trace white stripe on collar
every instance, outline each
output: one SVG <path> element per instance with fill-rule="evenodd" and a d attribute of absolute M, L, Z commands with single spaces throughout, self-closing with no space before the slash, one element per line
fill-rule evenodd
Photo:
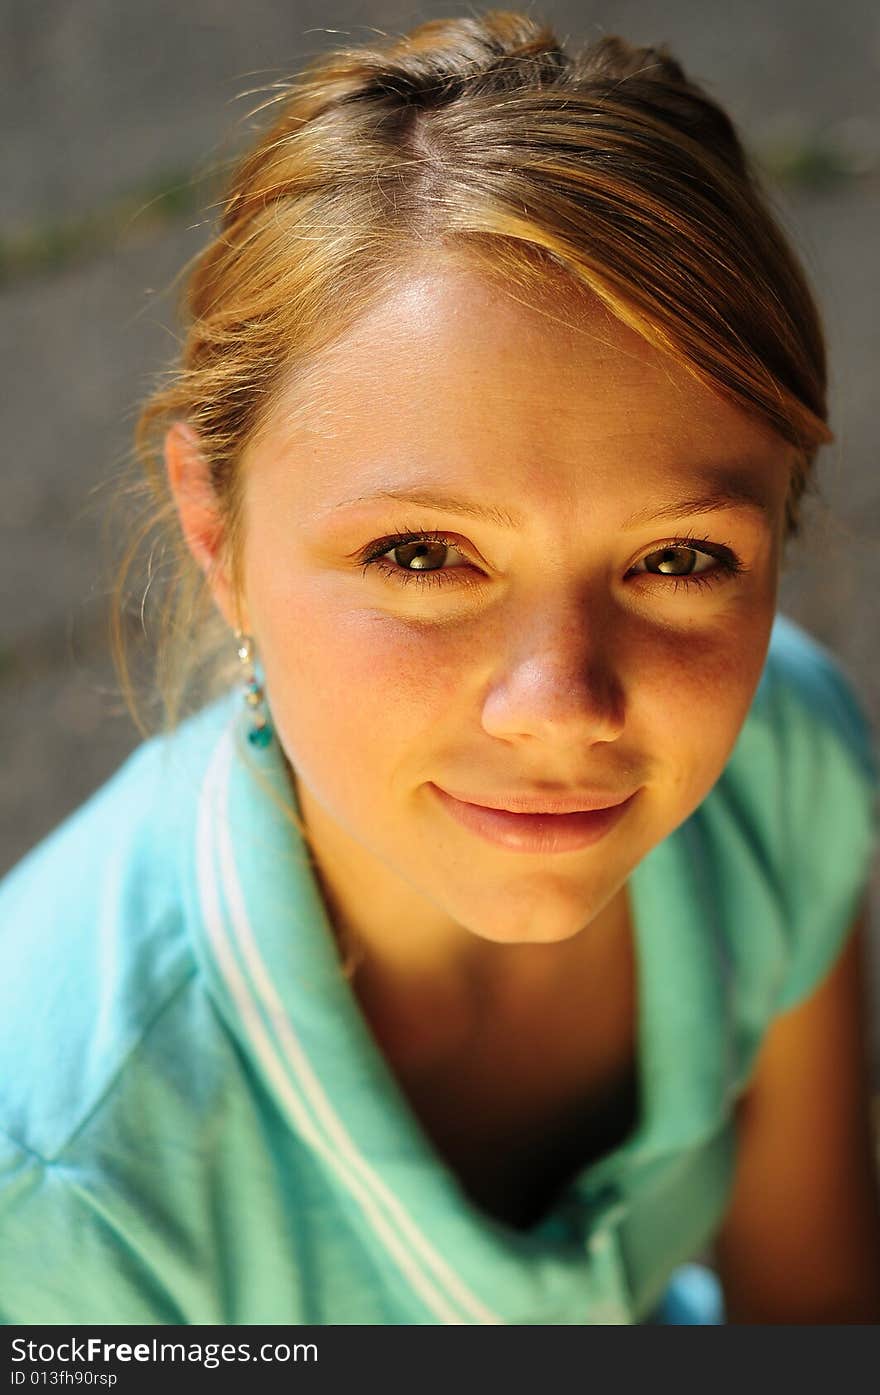
<path fill-rule="evenodd" d="M 199 796 L 196 843 L 197 877 L 202 913 L 220 970 L 257 1054 L 272 1081 L 296 1131 L 334 1171 L 393 1260 L 428 1308 L 445 1324 L 504 1324 L 505 1320 L 480 1301 L 430 1243 L 395 1196 L 358 1151 L 320 1083 L 286 1013 L 260 955 L 250 923 L 236 867 L 228 817 L 230 773 L 234 750 L 233 732 L 237 718 L 227 725 L 210 759 Z M 220 848 L 217 863 L 231 922 L 231 938 L 226 926 L 214 868 L 215 831 Z M 249 981 L 236 962 L 236 948 L 248 971 Z M 266 1023 L 273 1027 L 280 1045 L 274 1043 Z M 315 1116 L 310 1115 L 304 1096 Z"/>

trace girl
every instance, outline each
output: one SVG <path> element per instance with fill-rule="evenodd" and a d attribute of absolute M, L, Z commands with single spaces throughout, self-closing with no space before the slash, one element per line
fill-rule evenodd
<path fill-rule="evenodd" d="M 178 374 L 146 403 L 137 434 L 157 526 L 177 562 L 159 658 L 166 719 L 97 793 L 20 863 L 2 883 L 2 1316 L 6 1322 L 405 1324 L 432 1323 L 864 1322 L 880 1320 L 880 1219 L 869 1129 L 862 973 L 865 892 L 876 838 L 876 771 L 868 726 L 851 683 L 827 650 L 775 611 L 779 573 L 826 426 L 823 333 L 804 277 L 767 208 L 730 121 L 665 52 L 606 38 L 572 57 L 537 20 L 498 12 L 423 25 L 397 42 L 324 54 L 274 97 L 275 121 L 236 167 L 219 230 L 190 272 L 188 333 Z M 713 1246 L 719 1285 L 689 1261 Z"/>

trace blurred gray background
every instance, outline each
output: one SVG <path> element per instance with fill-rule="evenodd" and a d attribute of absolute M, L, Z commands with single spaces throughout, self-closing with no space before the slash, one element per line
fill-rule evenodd
<path fill-rule="evenodd" d="M 248 142 L 256 89 L 290 75 L 303 60 L 337 43 L 367 41 L 372 29 L 398 34 L 431 17 L 483 12 L 489 6 L 248 0 L 145 1 L 124 6 L 103 0 L 3 0 L 0 23 L 3 177 L 0 181 L 0 295 L 2 299 L 2 428 L 5 445 L 0 557 L 3 603 L 0 621 L 0 875 L 111 774 L 140 739 L 118 694 L 107 639 L 108 578 L 100 553 L 101 522 L 113 478 L 128 450 L 139 400 L 175 346 L 174 276 L 210 235 L 206 170 Z M 878 246 L 880 199 L 880 10 L 874 1 L 729 0 L 619 0 L 613 3 L 548 3 L 521 7 L 553 24 L 573 45 L 613 32 L 637 43 L 666 42 L 688 71 L 727 107 L 770 182 L 776 208 L 816 288 L 830 340 L 832 424 L 838 439 L 818 456 L 824 500 L 811 506 L 783 582 L 780 607 L 834 649 L 852 675 L 873 721 L 880 730 L 880 666 L 876 626 L 880 482 L 877 466 Z M 874 1082 L 880 1087 L 880 874 L 874 873 L 872 973 Z"/>

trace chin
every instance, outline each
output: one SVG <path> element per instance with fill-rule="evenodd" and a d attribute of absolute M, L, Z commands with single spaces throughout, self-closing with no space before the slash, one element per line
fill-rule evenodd
<path fill-rule="evenodd" d="M 523 900 L 506 915 L 495 903 L 491 912 L 484 917 L 469 915 L 460 921 L 469 931 L 483 940 L 505 945 L 528 944 L 561 944 L 579 934 L 599 914 L 601 909 L 592 909 L 582 901 L 574 906 L 569 898 L 566 904 L 555 907 L 545 894 L 544 900 L 532 898 L 532 911 L 528 911 L 528 899 Z"/>

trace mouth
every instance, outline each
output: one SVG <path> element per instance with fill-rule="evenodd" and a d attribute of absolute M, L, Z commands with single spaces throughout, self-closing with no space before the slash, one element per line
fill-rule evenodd
<path fill-rule="evenodd" d="M 458 798 L 431 782 L 429 787 L 447 813 L 459 824 L 496 846 L 519 852 L 556 853 L 578 850 L 598 842 L 617 824 L 634 802 L 638 791 L 613 805 L 565 813 L 521 812 L 484 806 Z"/>

